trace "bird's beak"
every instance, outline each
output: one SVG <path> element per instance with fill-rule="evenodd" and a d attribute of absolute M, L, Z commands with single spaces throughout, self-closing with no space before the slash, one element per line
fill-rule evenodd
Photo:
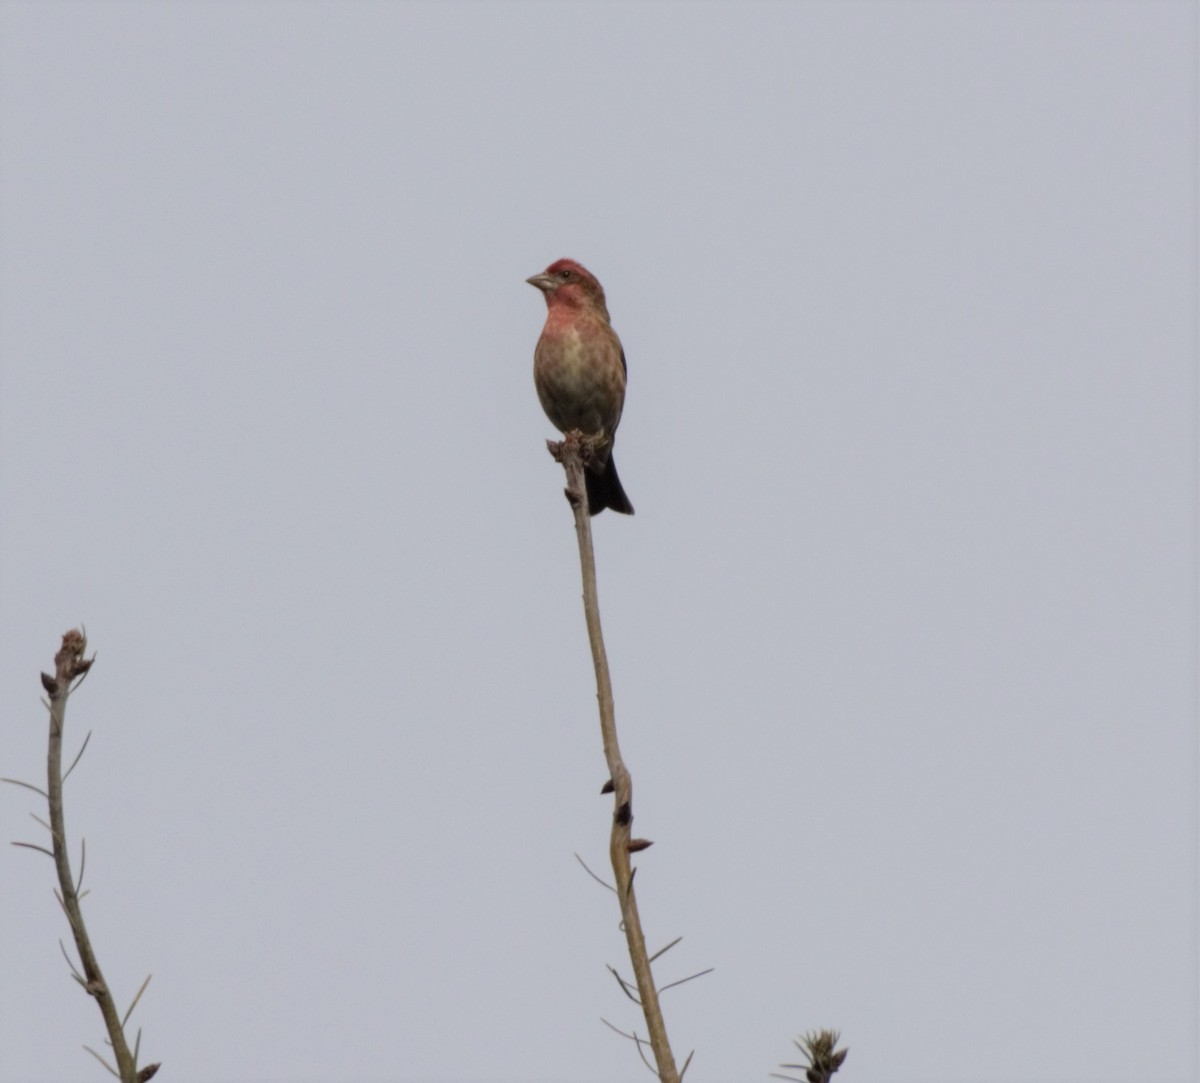
<path fill-rule="evenodd" d="M 544 292 L 549 292 L 556 285 L 554 277 L 546 273 L 542 273 L 526 279 L 527 283 Z"/>

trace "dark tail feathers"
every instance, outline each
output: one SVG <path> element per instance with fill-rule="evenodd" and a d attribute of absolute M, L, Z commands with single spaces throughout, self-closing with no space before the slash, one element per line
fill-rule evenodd
<path fill-rule="evenodd" d="M 634 509 L 624 491 L 616 470 L 615 463 L 610 453 L 602 473 L 594 473 L 591 469 L 584 472 L 589 514 L 593 516 L 607 508 L 619 513 L 633 515 Z"/>

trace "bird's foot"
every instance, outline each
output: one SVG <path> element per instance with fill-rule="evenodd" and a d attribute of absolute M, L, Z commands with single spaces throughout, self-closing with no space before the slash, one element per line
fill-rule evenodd
<path fill-rule="evenodd" d="M 610 455 L 611 441 L 603 432 L 591 434 L 583 434 L 577 430 L 570 435 L 577 436 L 582 463 L 594 472 L 602 473 Z"/>

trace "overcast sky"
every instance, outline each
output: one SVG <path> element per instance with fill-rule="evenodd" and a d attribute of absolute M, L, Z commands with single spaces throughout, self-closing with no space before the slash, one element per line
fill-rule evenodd
<path fill-rule="evenodd" d="M 65 630 L 83 621 L 99 660 L 68 710 L 68 754 L 94 734 L 66 793 L 72 846 L 87 835 L 86 914 L 108 979 L 123 1004 L 154 973 L 135 1018 L 164 1081 L 604 1081 L 647 1078 L 631 1047 L 599 1022 L 645 1030 L 604 964 L 629 972 L 615 902 L 574 860 L 605 872 L 610 815 L 571 519 L 530 374 L 545 302 L 524 278 L 569 255 L 602 280 L 631 374 L 617 457 L 636 515 L 595 520 L 600 590 L 623 748 L 634 782 L 641 910 L 651 947 L 684 938 L 656 967 L 663 984 L 709 966 L 715 973 L 664 994 L 668 1030 L 691 1083 L 764 1080 L 806 1029 L 837 1027 L 849 1049 L 846 1083 L 1197 1080 L 1197 5 L 1191 2 L 437 3 L 4 3 L 0 9 L 0 774 L 41 780 L 47 734 L 39 682 Z M 0 1081 L 70 1083 L 108 1078 L 80 1046 L 103 1043 L 100 1014 L 68 977 L 50 861 L 7 845 L 0 853 Z M 37 795 L 3 787 L 0 836 L 42 842 Z"/>

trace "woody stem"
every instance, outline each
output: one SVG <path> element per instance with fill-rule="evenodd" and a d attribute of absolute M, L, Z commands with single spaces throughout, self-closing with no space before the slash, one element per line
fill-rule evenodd
<path fill-rule="evenodd" d="M 584 453 L 581 447 L 581 433 L 569 433 L 561 446 L 561 458 L 567 478 L 567 495 L 573 509 L 581 566 L 585 615 L 596 678 L 603 748 L 614 792 L 614 810 L 610 840 L 610 855 L 631 961 L 660 1080 L 664 1083 L 678 1083 L 679 1077 L 665 1027 L 638 912 L 630 852 L 632 816 L 632 779 L 620 753 L 616 726 L 613 693 L 600 622 L 595 565 L 584 477 Z"/>

